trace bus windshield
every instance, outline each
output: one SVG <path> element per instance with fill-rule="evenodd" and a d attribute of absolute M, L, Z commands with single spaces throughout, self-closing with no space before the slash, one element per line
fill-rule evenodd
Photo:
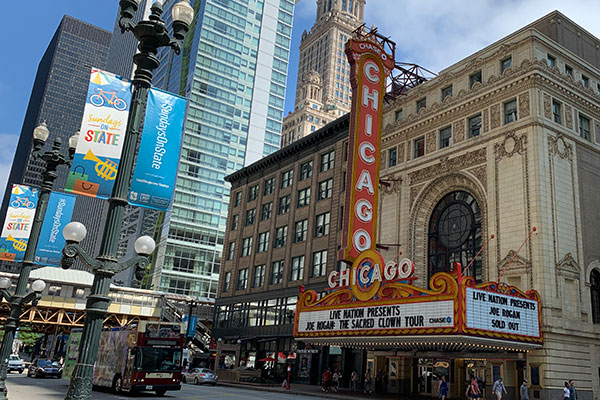
<path fill-rule="evenodd" d="M 180 362 L 182 353 L 180 349 L 152 348 L 144 348 L 137 348 L 137 350 L 134 365 L 134 369 L 138 371 L 167 371 L 172 372 L 177 371 L 181 371 L 181 366 Z"/>

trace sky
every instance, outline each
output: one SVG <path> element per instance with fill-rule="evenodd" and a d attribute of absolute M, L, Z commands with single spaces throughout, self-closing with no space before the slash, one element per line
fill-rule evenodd
<path fill-rule="evenodd" d="M 368 26 L 374 25 L 379 28 L 379 32 L 396 42 L 396 61 L 414 63 L 436 73 L 556 9 L 600 39 L 600 26 L 597 21 L 600 10 L 600 1 L 590 0 L 487 0 L 367 0 L 365 10 L 365 21 Z M 0 190 L 4 189 L 37 69 L 38 64 L 63 15 L 67 14 L 110 31 L 114 26 L 118 5 L 116 0 L 38 0 L 28 3 L 27 16 L 23 16 L 22 2 L 12 1 L 3 4 L 5 18 L 0 26 L 0 35 L 8 39 L 3 42 L 3 61 L 0 65 L 0 122 Z M 314 22 L 316 10 L 316 0 L 298 0 L 295 11 L 293 33 L 285 108 L 286 113 L 294 108 L 298 52 L 302 32 L 309 29 Z M 29 27 L 23 27 L 24 18 L 28 19 Z"/>

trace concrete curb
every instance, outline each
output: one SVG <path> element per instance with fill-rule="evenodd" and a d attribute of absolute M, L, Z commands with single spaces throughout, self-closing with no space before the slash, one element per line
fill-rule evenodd
<path fill-rule="evenodd" d="M 339 393 L 335 394 L 328 392 L 313 392 L 293 390 L 293 383 L 292 385 L 292 389 L 288 391 L 283 389 L 278 385 L 272 386 L 265 386 L 261 384 L 251 383 L 246 382 L 240 383 L 219 382 L 219 385 L 246 389 L 259 391 L 263 391 L 293 395 L 300 395 L 307 396 L 324 398 L 329 399 L 336 399 L 345 400 L 349 398 L 348 394 L 343 393 Z"/>

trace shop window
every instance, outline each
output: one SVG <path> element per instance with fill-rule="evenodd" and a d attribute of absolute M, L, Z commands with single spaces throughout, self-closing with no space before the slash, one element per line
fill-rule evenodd
<path fill-rule="evenodd" d="M 600 271 L 594 269 L 591 273 L 590 280 L 590 284 L 592 307 L 592 319 L 594 324 L 600 324 Z"/>
<path fill-rule="evenodd" d="M 428 238 L 428 267 L 429 277 L 438 272 L 449 272 L 454 262 L 458 262 L 465 267 L 473 259 L 481 247 L 481 210 L 475 198 L 470 194 L 464 191 L 456 191 L 450 193 L 440 200 L 434 209 L 430 218 Z M 482 266 L 481 259 L 477 257 L 467 272 L 479 282 L 482 276 Z"/>

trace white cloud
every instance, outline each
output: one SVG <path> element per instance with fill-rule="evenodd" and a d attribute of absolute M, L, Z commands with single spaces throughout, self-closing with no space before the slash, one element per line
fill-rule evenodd
<path fill-rule="evenodd" d="M 568 2 L 552 0 L 518 0 L 507 1 L 481 0 L 475 1 L 453 0 L 367 0 L 365 11 L 365 21 L 368 27 L 373 24 L 379 28 L 379 32 L 396 42 L 396 61 L 416 63 L 436 73 L 538 19 L 556 9 L 595 36 L 600 37 L 600 30 L 597 23 L 597 17 L 600 13 L 600 2 L 585 0 Z"/>
<path fill-rule="evenodd" d="M 19 136 L 18 134 L 0 133 L 0 143 L 2 143 L 2 146 L 0 146 L 0 199 L 4 198 L 3 197 L 5 188 L 12 164 L 17 143 Z"/>

